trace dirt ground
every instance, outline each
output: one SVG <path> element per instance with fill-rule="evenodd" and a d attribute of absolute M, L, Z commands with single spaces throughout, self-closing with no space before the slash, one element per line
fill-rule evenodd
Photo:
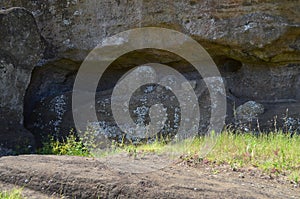
<path fill-rule="evenodd" d="M 17 156 L 8 156 L 0 158 L 0 189 L 5 190 L 14 187 L 23 187 L 23 194 L 28 198 L 122 198 L 233 198 L 245 199 L 260 198 L 300 198 L 300 187 L 280 177 L 263 174 L 254 168 L 250 168 L 239 170 L 233 170 L 228 166 L 212 166 L 204 163 L 200 163 L 196 165 L 181 161 L 181 159 L 165 161 L 167 159 L 151 155 L 147 155 L 141 158 L 136 158 L 123 154 L 99 159 L 82 157 L 60 156 L 25 155 Z"/>

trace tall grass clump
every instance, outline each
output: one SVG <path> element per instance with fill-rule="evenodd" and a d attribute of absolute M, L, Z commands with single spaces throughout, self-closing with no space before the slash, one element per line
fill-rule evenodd
<path fill-rule="evenodd" d="M 71 133 L 68 137 L 61 141 L 52 137 L 50 137 L 50 141 L 48 142 L 43 143 L 43 147 L 37 151 L 39 152 L 37 153 L 44 154 L 65 155 L 76 156 L 80 156 L 89 157 L 93 155 L 89 152 L 89 150 L 84 145 L 82 139 L 78 138 L 77 138 L 75 134 Z"/>
<path fill-rule="evenodd" d="M 220 135 L 212 152 L 208 154 L 207 159 L 219 164 L 227 163 L 234 167 L 245 167 L 250 166 L 257 167 L 265 171 L 275 173 L 285 172 L 294 173 L 296 179 L 296 173 L 300 174 L 300 136 L 287 134 L 282 132 L 261 134 L 257 135 L 250 133 L 239 133 L 225 132 Z"/>
<path fill-rule="evenodd" d="M 0 191 L 0 199 L 24 199 L 24 198 L 21 193 L 22 191 L 22 189 L 17 189 L 15 188 L 9 191 Z"/>

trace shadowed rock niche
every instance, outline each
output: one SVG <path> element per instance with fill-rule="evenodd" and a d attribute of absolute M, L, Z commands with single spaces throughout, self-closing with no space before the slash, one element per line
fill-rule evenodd
<path fill-rule="evenodd" d="M 71 129 L 75 128 L 73 122 L 71 104 L 72 87 L 79 64 L 68 60 L 62 60 L 50 63 L 40 68 L 36 68 L 33 74 L 32 80 L 27 92 L 25 103 L 25 125 L 35 136 L 39 147 L 41 142 L 47 140 L 50 135 L 60 139 L 68 135 Z M 131 69 L 137 66 L 148 63 L 160 63 L 165 64 L 175 69 L 185 76 L 193 86 L 198 97 L 201 109 L 201 129 L 204 131 L 208 123 L 210 102 L 209 98 L 209 94 L 205 84 L 200 75 L 190 64 L 180 57 L 167 51 L 152 49 L 145 49 L 127 53 L 115 60 L 108 68 L 103 75 L 98 85 L 95 102 L 98 119 L 98 124 L 103 128 L 101 132 L 112 139 L 122 139 L 123 134 L 116 124 L 111 111 L 110 100 L 113 89 L 118 80 L 127 72 Z M 173 93 L 158 85 L 144 85 L 137 90 L 131 98 L 129 107 L 132 118 L 136 123 L 141 122 L 147 124 L 149 121 L 149 107 L 154 104 L 161 103 L 166 107 L 169 116 L 165 126 L 161 133 L 164 135 L 170 135 L 174 136 L 179 125 L 180 115 L 179 105 Z"/>
<path fill-rule="evenodd" d="M 256 131 L 274 130 L 274 117 L 277 116 L 277 128 L 287 128 L 286 122 L 289 117 L 292 122 L 298 122 L 291 119 L 299 117 L 299 64 L 290 64 L 286 66 L 264 66 L 246 63 L 224 55 L 213 57 L 225 81 L 227 96 L 227 124 L 235 126 L 244 130 L 251 128 Z M 49 135 L 61 139 L 69 134 L 70 130 L 74 128 L 71 105 L 71 99 L 73 83 L 80 63 L 64 59 L 48 63 L 44 66 L 35 69 L 25 99 L 25 125 L 35 136 L 38 145 L 49 138 Z M 114 120 L 111 109 L 111 96 L 114 86 L 123 75 L 131 69 L 137 66 L 153 62 L 165 64 L 177 70 L 189 80 L 194 89 L 199 101 L 201 117 L 199 133 L 205 132 L 210 116 L 210 102 L 208 90 L 200 75 L 191 65 L 180 57 L 169 52 L 153 49 L 144 49 L 125 54 L 113 62 L 103 74 L 98 86 L 95 102 L 100 129 L 101 133 L 112 139 L 119 140 L 123 139 L 124 133 L 119 129 Z M 149 107 L 155 103 L 161 103 L 165 105 L 169 117 L 164 128 L 160 133 L 173 136 L 177 132 L 180 118 L 180 111 L 178 101 L 173 99 L 173 94 L 156 85 L 143 85 L 131 97 L 129 109 L 133 121 L 148 124 L 149 120 Z M 250 100 L 260 103 L 263 107 L 256 115 L 251 115 L 252 107 L 247 107 L 252 103 L 247 103 L 246 108 L 238 107 Z M 235 110 L 246 110 L 237 112 L 245 115 L 235 115 Z M 257 118 L 259 122 L 260 129 L 257 128 Z M 239 118 L 249 118 L 243 121 Z M 285 112 L 288 107 L 288 113 Z"/>
<path fill-rule="evenodd" d="M 154 49 L 145 49 L 135 51 L 125 54 L 114 61 L 104 74 L 98 85 L 98 90 L 100 91 L 108 88 L 106 86 L 110 84 L 115 85 L 119 79 L 131 69 L 137 66 L 147 65 L 147 63 L 160 63 L 173 68 L 183 75 L 190 83 L 194 90 L 193 90 L 198 98 L 198 102 L 200 105 L 200 115 L 201 119 L 199 132 L 204 132 L 209 122 L 210 114 L 210 101 L 207 87 L 201 76 L 193 66 L 181 57 L 170 52 Z M 150 121 L 149 111 L 151 106 L 155 104 L 163 104 L 167 114 L 167 119 L 161 131 L 157 132 L 149 132 L 154 133 L 159 137 L 162 136 L 170 138 L 174 137 L 176 134 L 180 125 L 181 113 L 180 104 L 173 91 L 157 84 L 148 84 L 146 85 L 141 85 L 133 94 L 130 98 L 129 107 L 129 112 L 132 119 L 136 124 L 144 125 L 148 125 Z M 101 131 L 112 138 L 120 141 L 124 138 L 131 141 L 141 141 L 138 139 L 130 140 L 131 138 L 117 127 L 114 120 L 111 108 L 110 100 L 113 90 L 111 89 L 104 92 L 98 92 L 96 96 L 96 104 L 99 108 L 97 114 Z M 166 81 L 176 81 L 176 77 L 171 76 L 164 77 Z M 114 74 L 116 74 L 115 80 L 110 77 Z M 126 96 L 119 96 L 119 98 L 123 98 Z M 115 73 L 118 69 L 120 73 Z"/>

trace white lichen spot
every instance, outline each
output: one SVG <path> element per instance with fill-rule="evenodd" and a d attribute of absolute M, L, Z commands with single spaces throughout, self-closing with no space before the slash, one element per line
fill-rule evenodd
<path fill-rule="evenodd" d="M 70 39 L 65 39 L 67 40 L 63 41 L 63 44 L 69 48 L 73 48 L 74 46 L 74 44 L 72 44 Z"/>
<path fill-rule="evenodd" d="M 252 22 L 249 22 L 245 24 L 244 27 L 244 31 L 250 30 L 251 29 L 257 26 L 256 24 Z"/>
<path fill-rule="evenodd" d="M 73 14 L 74 16 L 78 16 L 82 15 L 82 10 L 76 10 Z"/>
<path fill-rule="evenodd" d="M 138 119 L 137 117 L 137 123 L 139 124 L 143 124 L 145 122 L 145 118 L 146 116 L 149 112 L 149 107 L 147 107 L 143 105 L 144 106 L 137 107 L 134 111 L 133 109 L 133 113 L 137 115 Z"/>
<path fill-rule="evenodd" d="M 116 136 L 121 134 L 120 130 L 115 126 L 108 123 L 104 121 L 98 121 L 96 122 L 89 122 L 88 125 L 89 132 L 93 134 L 92 136 L 99 137 L 100 135 L 104 135 L 105 137 L 109 137 L 111 138 L 116 137 Z"/>
<path fill-rule="evenodd" d="M 67 26 L 71 24 L 71 20 L 69 19 L 64 19 L 63 22 L 63 24 Z"/>
<path fill-rule="evenodd" d="M 145 104 L 147 102 L 147 98 L 148 97 L 144 96 L 142 98 L 141 97 L 139 101 L 143 103 L 141 104 Z"/>
<path fill-rule="evenodd" d="M 56 118 L 55 120 L 51 120 L 50 123 L 50 125 L 53 125 L 54 129 L 55 132 L 58 133 L 60 129 L 60 126 L 62 122 L 63 116 L 66 111 L 66 100 L 64 95 L 61 95 L 56 97 L 50 102 L 54 103 L 54 108 L 53 106 L 50 110 L 53 112 L 55 112 Z"/>
<path fill-rule="evenodd" d="M 144 91 L 144 93 L 150 93 L 154 91 L 155 87 L 152 85 L 149 86 L 148 85 Z"/>
<path fill-rule="evenodd" d="M 244 30 L 246 31 L 250 29 L 251 29 L 251 25 L 247 24 L 245 25 L 244 26 Z"/>
<path fill-rule="evenodd" d="M 38 17 L 38 16 L 42 15 L 42 14 L 41 10 L 36 10 L 31 12 L 34 17 Z"/>
<path fill-rule="evenodd" d="M 55 6 L 50 6 L 49 8 L 49 12 L 53 15 L 55 15 L 56 11 Z"/>

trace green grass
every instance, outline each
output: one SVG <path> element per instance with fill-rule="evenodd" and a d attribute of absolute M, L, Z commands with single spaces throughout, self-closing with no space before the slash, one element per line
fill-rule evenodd
<path fill-rule="evenodd" d="M 296 183 L 299 183 L 300 177 L 300 136 L 296 136 L 290 137 L 290 135 L 279 132 L 266 134 L 254 135 L 250 133 L 242 133 L 236 134 L 229 132 L 223 132 L 218 138 L 212 151 L 203 159 L 199 160 L 208 162 L 219 165 L 224 164 L 229 164 L 232 168 L 255 167 L 267 173 L 280 174 L 287 175 L 290 179 Z M 186 159 L 197 157 L 201 154 L 201 147 L 204 144 L 205 138 L 196 138 L 187 145 L 183 145 L 184 147 L 180 149 L 180 145 L 174 147 L 179 151 L 183 151 L 183 154 L 186 154 Z"/>
<path fill-rule="evenodd" d="M 233 166 L 241 167 L 250 166 L 257 167 L 265 171 L 275 173 L 288 171 L 291 172 L 300 171 L 300 152 L 299 148 L 300 144 L 300 136 L 296 136 L 290 137 L 290 135 L 281 133 L 276 133 L 262 134 L 258 136 L 251 134 L 243 134 L 223 133 L 218 140 L 212 152 L 208 154 L 207 159 L 213 161 L 218 164 L 227 163 Z"/>
<path fill-rule="evenodd" d="M 9 191 L 0 191 L 0 199 L 24 199 L 24 197 L 22 197 L 22 193 L 21 195 L 22 189 L 15 189 L 17 188 L 13 189 Z"/>
<path fill-rule="evenodd" d="M 61 155 L 80 156 L 88 157 L 92 155 L 84 145 L 81 139 L 77 139 L 77 138 L 74 134 L 70 134 L 65 140 L 61 141 L 57 140 L 52 137 L 50 138 L 50 142 L 46 142 L 44 143 L 42 148 L 38 150 L 38 153 L 41 154 L 48 154 Z"/>
<path fill-rule="evenodd" d="M 285 134 L 281 132 L 256 135 L 249 133 L 241 133 L 235 134 L 231 132 L 224 132 L 216 139 L 216 143 L 212 151 L 205 157 L 198 160 L 200 162 L 204 160 L 213 164 L 221 165 L 222 164 L 228 164 L 233 168 L 254 167 L 270 174 L 280 174 L 287 175 L 290 179 L 296 183 L 299 183 L 300 177 L 300 136 L 296 136 L 291 137 L 289 134 Z M 155 142 L 151 144 L 136 146 L 126 146 L 129 147 L 137 154 L 140 152 L 148 152 L 176 154 L 177 156 L 181 154 L 187 160 L 191 158 L 200 157 L 203 151 L 200 151 L 209 138 L 199 137 L 194 139 L 182 141 L 173 145 L 165 145 L 161 142 Z"/>
<path fill-rule="evenodd" d="M 251 167 L 255 167 L 267 173 L 282 174 L 289 176 L 290 180 L 299 183 L 300 177 L 300 136 L 296 136 L 290 137 L 290 134 L 285 134 L 280 132 L 256 135 L 249 133 L 239 133 L 235 134 L 227 131 L 222 133 L 217 139 L 216 143 L 212 151 L 205 157 L 198 160 L 200 162 L 204 160 L 213 164 L 221 165 L 222 164 L 227 164 L 234 168 Z M 123 152 L 128 153 L 135 157 L 139 155 L 143 155 L 148 153 L 165 154 L 174 155 L 171 157 L 178 158 L 180 155 L 187 160 L 196 157 L 200 157 L 202 147 L 209 138 L 201 137 L 187 140 L 171 145 L 166 145 L 164 140 L 158 140 L 148 144 L 137 145 L 120 143 L 113 143 L 110 149 L 96 154 L 90 152 L 84 145 L 81 139 L 78 140 L 74 134 L 72 134 L 63 142 L 53 140 L 42 149 L 43 154 L 71 155 L 95 157 L 101 157 Z"/>

